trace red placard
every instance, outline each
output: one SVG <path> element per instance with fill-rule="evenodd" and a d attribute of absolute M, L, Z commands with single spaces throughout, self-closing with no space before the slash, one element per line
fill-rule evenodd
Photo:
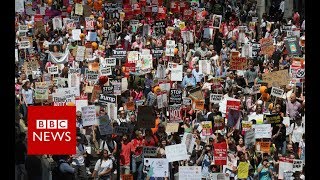
<path fill-rule="evenodd" d="M 135 65 L 136 67 L 135 63 L 125 63 L 125 70 L 124 71 L 125 77 L 129 77 L 130 73 L 131 72 L 135 72 Z"/>
<path fill-rule="evenodd" d="M 140 4 L 139 3 L 135 3 L 134 5 L 133 3 L 133 10 L 135 15 L 138 15 L 142 13 Z"/>
<path fill-rule="evenodd" d="M 232 109 L 238 111 L 240 110 L 240 100 L 227 100 L 226 111 L 226 118 L 228 118 L 228 114 L 230 109 Z"/>
<path fill-rule="evenodd" d="M 226 142 L 221 142 L 223 143 L 215 143 L 213 144 L 214 148 L 214 155 L 215 165 L 226 165 L 227 163 L 227 146 Z"/>
<path fill-rule="evenodd" d="M 178 2 L 171 2 L 170 11 L 173 13 L 180 13 L 180 3 Z"/>
<path fill-rule="evenodd" d="M 158 7 L 158 18 L 159 20 L 166 19 L 166 8 L 164 7 Z"/>

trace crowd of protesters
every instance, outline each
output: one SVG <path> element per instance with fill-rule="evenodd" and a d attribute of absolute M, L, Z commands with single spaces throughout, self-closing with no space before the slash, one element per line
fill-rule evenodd
<path fill-rule="evenodd" d="M 104 180 L 132 178 L 137 180 L 148 179 L 179 179 L 179 166 L 201 166 L 201 179 L 215 179 L 211 174 L 218 173 L 223 174 L 225 179 L 267 180 L 280 179 L 305 179 L 303 166 L 300 171 L 294 171 L 286 166 L 284 170 L 293 173 L 283 172 L 280 167 L 283 158 L 290 161 L 302 160 L 304 167 L 305 151 L 305 128 L 304 113 L 305 95 L 304 78 L 300 77 L 298 82 L 292 75 L 292 66 L 296 66 L 295 59 L 299 58 L 303 70 L 304 66 L 305 21 L 297 10 L 288 18 L 284 17 L 283 1 L 273 1 L 269 12 L 258 17 L 257 2 L 253 0 L 208 0 L 200 2 L 123 0 L 111 3 L 103 0 L 70 1 L 54 0 L 39 1 L 33 0 L 28 5 L 26 0 L 23 12 L 16 12 L 16 67 L 15 71 L 16 117 L 16 140 L 15 159 L 16 179 L 42 180 L 57 179 L 94 179 Z M 57 106 L 54 97 L 58 89 L 74 87 L 76 83 L 79 92 L 72 102 L 63 105 L 78 106 L 76 99 L 87 100 L 87 105 L 97 106 L 96 118 L 105 117 L 113 129 L 118 126 L 126 127 L 126 133 L 118 134 L 114 133 L 102 134 L 99 123 L 89 126 L 83 125 L 83 112 L 77 108 L 77 138 L 76 155 L 27 155 L 28 106 Z M 145 158 L 166 158 L 166 147 L 183 143 L 183 137 L 190 132 L 195 141 L 192 151 L 188 153 L 188 159 L 168 163 L 168 175 L 164 177 L 153 177 L 149 175 L 151 170 Z M 168 102 L 171 89 L 183 91 L 183 98 L 188 97 L 194 102 L 204 101 L 203 110 L 191 105 L 181 105 L 179 111 L 181 119 L 172 121 L 168 104 L 164 103 L 160 109 L 158 95 L 167 94 L 164 101 Z M 254 138 L 254 143 L 246 142 L 247 138 L 246 133 L 261 124 L 268 124 L 258 120 L 259 115 L 280 115 L 281 121 L 271 126 L 269 138 Z M 280 98 L 271 95 L 272 86 L 263 78 L 268 74 L 286 69 L 291 82 L 277 87 L 285 91 Z M 104 92 L 103 87 L 112 85 L 111 80 L 118 80 L 121 84 L 121 93 L 115 95 L 115 86 L 113 93 L 106 94 L 116 97 L 116 113 L 96 98 L 96 92 Z M 152 107 L 155 119 L 154 127 L 143 128 L 139 123 L 138 106 Z M 227 164 L 216 164 L 215 144 L 227 143 Z M 152 55 L 151 65 L 145 69 L 147 63 L 138 59 L 132 69 L 132 58 L 127 55 L 134 51 L 141 53 L 137 57 L 145 57 L 148 49 Z M 273 54 L 266 54 L 259 48 L 252 47 L 252 45 L 262 43 L 261 39 L 273 39 Z M 297 37 L 300 54 L 292 55 L 285 43 L 285 38 L 290 37 Z M 234 52 L 238 52 L 237 57 L 244 57 L 247 63 L 243 69 L 236 69 L 230 64 Z M 116 58 L 116 63 L 108 76 L 100 71 L 107 68 L 102 64 L 106 58 Z M 37 100 L 39 92 L 36 87 L 39 82 L 46 82 L 47 99 Z M 238 110 L 226 110 L 226 101 L 238 99 L 240 103 Z M 70 81 L 70 69 L 79 69 L 79 82 Z M 152 157 L 144 155 L 143 147 L 156 147 L 156 155 Z M 240 163 L 248 163 L 247 175 L 240 179 Z M 174 80 L 177 72 L 173 67 L 182 65 L 181 81 Z M 180 123 L 175 132 L 168 132 L 168 123 Z M 222 94 L 222 99 L 214 103 L 210 99 L 210 94 Z M 168 52 L 169 46 L 167 40 L 173 40 L 175 44 L 172 57 Z M 98 72 L 96 80 L 88 80 L 88 70 Z M 204 122 L 211 122 L 211 133 L 204 134 Z M 93 29 L 87 30 L 88 23 L 86 17 L 93 19 Z M 269 142 L 267 150 L 260 150 L 260 142 Z M 156 29 L 156 22 L 165 22 L 162 30 Z M 169 84 L 167 91 L 160 88 L 161 81 Z M 121 59 L 115 52 L 119 49 L 126 52 Z M 216 15 L 221 15 L 220 22 L 213 23 Z M 85 47 L 85 53 L 79 57 L 80 47 Z M 209 62 L 209 67 L 204 70 L 202 61 Z M 58 73 L 52 74 L 51 67 L 58 67 Z M 134 109 L 128 109 L 128 102 L 134 102 Z M 73 29 L 80 30 L 79 37 L 75 37 Z M 190 32 L 188 41 L 183 36 L 184 32 Z M 59 17 L 62 26 L 52 21 Z M 192 16 L 186 15 L 185 10 L 191 10 Z M 96 36 L 94 40 L 88 35 L 95 32 Z M 78 4 L 84 7 L 80 14 Z M 23 25 L 27 25 L 27 31 L 22 30 Z M 29 45 L 25 46 L 26 39 L 30 40 Z M 160 50 L 160 55 L 153 51 Z M 253 91 L 260 84 L 257 92 Z M 244 128 L 244 123 L 251 126 Z M 222 125 L 217 125 L 222 119 Z M 65 18 L 73 19 L 64 21 Z"/>

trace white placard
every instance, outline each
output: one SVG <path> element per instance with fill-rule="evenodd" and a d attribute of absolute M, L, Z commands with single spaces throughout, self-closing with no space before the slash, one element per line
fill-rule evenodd
<path fill-rule="evenodd" d="M 81 30 L 79 29 L 73 29 L 72 32 L 72 36 L 73 40 L 80 41 L 81 39 L 80 38 Z"/>
<path fill-rule="evenodd" d="M 253 126 L 255 130 L 255 139 L 264 138 L 271 138 L 271 124 L 257 124 L 253 125 Z"/>
<path fill-rule="evenodd" d="M 211 93 L 210 96 L 210 103 L 213 103 L 217 104 L 221 102 L 223 98 L 223 94 L 215 94 Z"/>
<path fill-rule="evenodd" d="M 200 166 L 179 166 L 179 180 L 201 180 L 202 178 L 202 167 Z"/>
<path fill-rule="evenodd" d="M 183 160 L 187 160 L 188 158 L 186 147 L 186 145 L 184 144 L 177 144 L 175 145 L 166 146 L 165 149 L 166 157 L 168 160 L 168 162 L 178 161 Z"/>
<path fill-rule="evenodd" d="M 287 171 L 292 171 L 293 167 L 293 163 L 287 162 L 279 161 L 279 168 L 278 175 L 278 179 L 284 179 L 284 172 Z"/>
<path fill-rule="evenodd" d="M 63 26 L 62 25 L 62 21 L 61 17 L 56 17 L 52 19 L 52 23 L 54 31 L 55 30 L 59 30 L 60 29 L 61 30 Z"/>
<path fill-rule="evenodd" d="M 183 65 L 176 65 L 172 67 L 171 70 L 171 81 L 182 81 L 183 77 Z"/>
<path fill-rule="evenodd" d="M 116 58 L 105 58 L 106 66 L 112 66 L 112 67 L 116 66 Z"/>
<path fill-rule="evenodd" d="M 107 76 L 112 75 L 112 71 L 111 67 L 105 67 L 107 68 L 102 68 L 99 70 L 100 74 L 100 76 Z"/>
<path fill-rule="evenodd" d="M 31 46 L 30 41 L 20 41 L 19 44 L 19 49 L 29 49 Z"/>
<path fill-rule="evenodd" d="M 174 55 L 175 41 L 173 40 L 167 40 L 166 43 L 166 47 L 165 54 L 166 56 L 170 56 L 173 57 Z"/>
<path fill-rule="evenodd" d="M 84 60 L 86 47 L 84 46 L 78 46 L 77 49 L 77 51 L 75 59 L 77 61 L 83 61 Z"/>
<path fill-rule="evenodd" d="M 149 170 L 147 174 L 148 177 L 168 177 L 169 175 L 169 164 L 167 159 L 159 158 L 144 158 L 144 167 L 147 167 L 146 169 L 150 169 Z M 147 166 L 151 166 L 149 167 Z M 142 168 L 144 169 L 146 168 Z"/>
<path fill-rule="evenodd" d="M 294 172 L 297 171 L 301 172 L 303 169 L 303 160 L 295 159 L 293 161 L 293 168 L 292 169 Z"/>
<path fill-rule="evenodd" d="M 88 106 L 88 100 L 86 99 L 78 99 L 80 100 L 75 100 L 76 102 L 76 111 L 82 111 L 82 107 L 84 107 Z"/>
<path fill-rule="evenodd" d="M 211 64 L 209 60 L 200 60 L 199 63 L 199 70 L 200 74 L 204 74 L 207 75 L 212 74 L 211 71 Z"/>
<path fill-rule="evenodd" d="M 96 123 L 96 114 L 95 105 L 89 105 L 91 106 L 82 107 L 82 112 L 83 126 L 88 126 L 95 125 Z"/>
<path fill-rule="evenodd" d="M 51 74 L 58 74 L 59 73 L 58 68 L 58 66 L 51 66 L 53 67 L 48 67 L 48 73 Z"/>
<path fill-rule="evenodd" d="M 181 143 L 186 145 L 187 152 L 191 154 L 194 148 L 195 142 L 196 139 L 194 138 L 192 133 L 184 133 L 182 141 L 183 142 Z"/>
<path fill-rule="evenodd" d="M 284 90 L 279 88 L 273 87 L 272 86 L 271 92 L 271 96 L 276 96 L 274 97 L 282 98 L 284 93 Z"/>

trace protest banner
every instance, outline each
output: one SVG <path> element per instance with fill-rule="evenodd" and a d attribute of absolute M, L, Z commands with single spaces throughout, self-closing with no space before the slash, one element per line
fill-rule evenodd
<path fill-rule="evenodd" d="M 122 180 L 134 180 L 133 175 L 131 174 L 125 174 L 121 175 Z"/>
<path fill-rule="evenodd" d="M 167 40 L 166 43 L 165 55 L 168 56 L 169 56 L 173 57 L 174 55 L 174 49 L 176 45 L 175 46 L 175 41 L 173 40 Z"/>
<path fill-rule="evenodd" d="M 255 147 L 256 151 L 258 151 L 264 153 L 268 153 L 269 155 L 270 151 L 271 142 L 266 142 L 260 141 L 262 142 L 256 142 L 256 149 Z"/>
<path fill-rule="evenodd" d="M 293 161 L 293 166 L 292 171 L 296 172 L 297 171 L 301 172 L 303 169 L 303 160 L 295 159 Z"/>
<path fill-rule="evenodd" d="M 102 94 L 103 93 L 99 94 L 99 101 L 98 99 L 99 104 L 104 105 L 106 105 L 108 103 L 116 103 L 116 97 L 114 95 L 110 95 Z"/>
<path fill-rule="evenodd" d="M 82 111 L 82 107 L 84 107 L 88 106 L 88 99 L 87 98 L 85 99 L 80 98 L 76 98 L 75 102 L 76 106 L 76 111 Z"/>
<path fill-rule="evenodd" d="M 98 80 L 99 72 L 98 71 L 94 71 L 87 69 L 86 68 L 85 73 L 87 81 L 94 81 Z"/>
<path fill-rule="evenodd" d="M 228 69 L 233 70 L 245 70 L 247 66 L 247 59 L 248 58 L 244 57 L 231 56 L 230 63 L 230 68 Z"/>
<path fill-rule="evenodd" d="M 279 160 L 278 178 L 279 179 L 284 179 L 284 172 L 287 171 L 292 171 L 293 169 L 293 159 L 286 158 L 284 157 L 280 157 Z"/>
<path fill-rule="evenodd" d="M 169 101 L 169 105 L 180 104 L 182 103 L 182 90 L 178 89 L 170 89 Z"/>
<path fill-rule="evenodd" d="M 166 25 L 165 21 L 156 21 L 154 24 L 154 32 L 156 36 L 165 35 L 166 33 Z"/>
<path fill-rule="evenodd" d="M 96 113 L 94 104 L 89 106 L 84 107 L 80 108 L 82 109 L 82 114 L 83 126 L 88 126 L 95 125 L 96 123 Z"/>
<path fill-rule="evenodd" d="M 272 127 L 276 125 L 276 124 L 280 124 L 282 123 L 282 119 L 280 115 L 278 114 L 265 114 L 264 117 L 264 124 L 271 124 L 272 126 Z"/>
<path fill-rule="evenodd" d="M 204 136 L 208 136 L 212 135 L 213 131 L 212 126 L 212 122 L 210 121 L 204 121 L 200 124 L 202 124 L 202 135 Z"/>
<path fill-rule="evenodd" d="M 126 110 L 129 111 L 134 111 L 135 109 L 135 105 L 133 101 L 129 101 L 131 102 L 127 102 L 126 105 Z"/>
<path fill-rule="evenodd" d="M 227 144 L 224 142 L 220 143 L 215 143 L 213 144 L 214 148 L 214 157 L 215 165 L 226 165 L 227 163 Z"/>
<path fill-rule="evenodd" d="M 181 144 L 185 144 L 186 146 L 187 153 L 190 154 L 193 152 L 194 147 L 196 139 L 193 135 L 192 133 L 184 133 Z"/>
<path fill-rule="evenodd" d="M 260 46 L 262 54 L 269 55 L 267 56 L 272 56 L 272 54 L 273 54 L 275 50 L 275 46 L 273 44 L 273 38 L 271 37 L 267 38 L 264 38 L 260 39 Z"/>
<path fill-rule="evenodd" d="M 200 166 L 179 166 L 179 179 L 184 180 L 201 180 L 202 178 L 202 169 L 201 171 L 202 167 Z"/>
<path fill-rule="evenodd" d="M 179 127 L 179 123 L 167 123 L 166 126 L 166 133 L 168 134 L 176 132 L 178 132 Z"/>
<path fill-rule="evenodd" d="M 182 105 L 188 106 L 192 104 L 192 99 L 187 97 L 183 97 L 182 100 Z"/>
<path fill-rule="evenodd" d="M 83 61 L 84 60 L 86 47 L 84 46 L 78 46 L 76 50 L 77 51 L 75 59 L 77 61 Z"/>
<path fill-rule="evenodd" d="M 113 87 L 114 85 L 114 95 L 121 95 L 121 80 L 117 79 L 110 79 L 109 82 Z"/>
<path fill-rule="evenodd" d="M 152 106 L 138 106 L 137 123 L 137 127 L 142 128 L 154 128 L 155 126 L 155 121 L 156 117 Z"/>
<path fill-rule="evenodd" d="M 171 162 L 183 160 L 187 160 L 188 158 L 186 147 L 186 145 L 184 144 L 177 144 L 175 145 L 170 145 L 165 147 L 166 152 L 165 150 L 166 157 L 169 163 L 170 162 Z"/>
<path fill-rule="evenodd" d="M 198 110 L 203 110 L 204 109 L 204 105 L 205 101 L 203 100 L 194 100 L 193 103 L 194 101 L 193 108 L 193 109 Z"/>
<path fill-rule="evenodd" d="M 116 126 L 114 127 L 113 128 L 113 134 L 115 134 L 119 136 L 123 136 L 123 135 L 128 133 L 128 127 Z"/>
<path fill-rule="evenodd" d="M 164 178 L 169 176 L 169 164 L 167 159 L 159 158 L 144 158 L 144 162 L 143 165 L 144 165 L 143 169 L 148 169 L 147 174 L 147 179 L 153 177 L 155 178 L 160 177 Z"/>
<path fill-rule="evenodd" d="M 246 148 L 251 148 L 254 144 L 255 146 L 255 130 L 253 129 L 251 129 L 245 132 L 245 144 Z"/>
<path fill-rule="evenodd" d="M 153 147 L 145 146 L 143 148 L 143 154 L 144 156 L 155 157 L 157 156 L 157 147 Z"/>
<path fill-rule="evenodd" d="M 293 36 L 294 37 L 288 37 L 284 39 L 284 43 L 287 50 L 289 54 L 289 55 L 294 56 L 299 56 L 301 53 L 301 47 L 300 49 L 299 41 L 297 37 Z"/>
<path fill-rule="evenodd" d="M 264 138 L 271 138 L 271 124 L 255 124 L 253 127 L 254 130 L 255 128 L 255 139 Z"/>
<path fill-rule="evenodd" d="M 169 122 L 180 122 L 182 121 L 181 106 L 182 105 L 169 105 L 169 110 L 168 108 L 169 114 Z"/>
<path fill-rule="evenodd" d="M 288 70 L 278 70 L 280 71 L 275 71 L 265 74 L 266 73 L 262 74 L 262 76 L 263 82 L 268 83 L 268 88 L 273 87 L 279 87 L 284 86 L 289 84 L 290 80 L 291 79 L 289 75 Z"/>
<path fill-rule="evenodd" d="M 210 103 L 212 103 L 217 104 L 221 102 L 223 98 L 223 94 L 216 94 L 210 93 Z"/>
<path fill-rule="evenodd" d="M 94 26 L 94 20 L 95 22 L 94 18 L 89 17 L 85 17 L 85 26 L 86 30 L 94 30 L 95 29 Z"/>
<path fill-rule="evenodd" d="M 246 179 L 248 177 L 249 171 L 249 165 L 251 165 L 247 162 L 240 162 L 237 169 L 238 169 L 238 171 L 237 175 L 238 179 Z"/>
<path fill-rule="evenodd" d="M 242 121 L 242 129 L 243 131 L 247 131 L 251 129 L 252 129 L 252 122 L 250 121 Z"/>
<path fill-rule="evenodd" d="M 271 96 L 276 96 L 274 97 L 282 98 L 284 93 L 284 90 L 276 87 L 272 87 L 271 92 Z"/>
<path fill-rule="evenodd" d="M 35 85 L 34 94 L 35 92 L 35 99 L 38 100 L 47 100 L 48 98 L 48 86 L 46 82 L 36 82 Z"/>

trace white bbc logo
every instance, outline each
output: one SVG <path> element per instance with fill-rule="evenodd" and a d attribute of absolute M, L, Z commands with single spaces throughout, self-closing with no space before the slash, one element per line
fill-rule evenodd
<path fill-rule="evenodd" d="M 36 129 L 68 129 L 68 120 L 36 120 Z"/>

